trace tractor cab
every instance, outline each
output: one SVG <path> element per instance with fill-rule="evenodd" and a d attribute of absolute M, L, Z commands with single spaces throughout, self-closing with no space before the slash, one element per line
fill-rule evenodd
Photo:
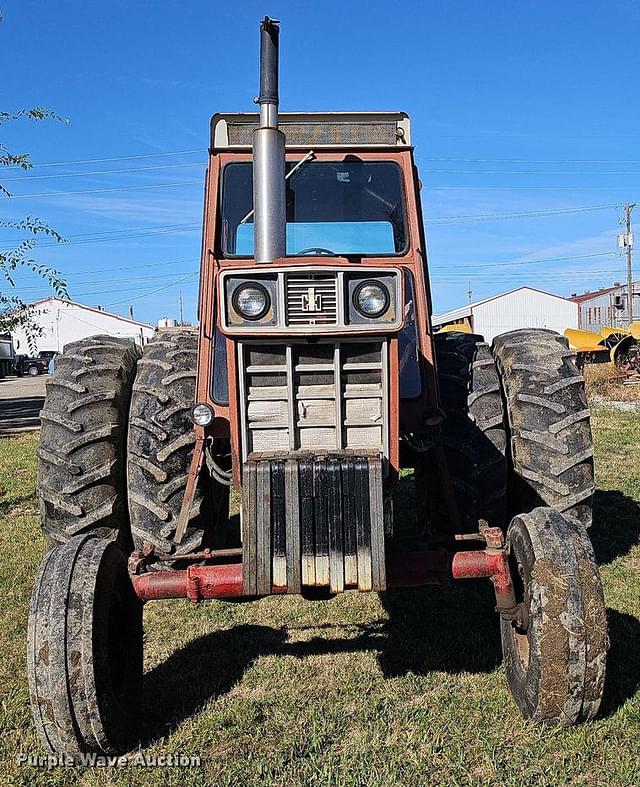
<path fill-rule="evenodd" d="M 237 461 L 233 462 L 234 483 L 244 488 L 246 476 L 267 473 L 270 496 L 278 497 L 274 484 L 282 484 L 286 502 L 274 527 L 273 544 L 282 544 L 282 561 L 271 555 L 271 538 L 259 544 L 270 553 L 245 564 L 255 566 L 255 577 L 245 570 L 244 581 L 249 595 L 272 586 L 299 593 L 309 588 L 338 592 L 349 587 L 381 590 L 386 586 L 383 538 L 392 529 L 390 490 L 400 471 L 400 429 L 422 441 L 429 413 L 437 421 L 423 232 L 408 116 L 403 113 L 278 114 L 276 127 L 260 127 L 260 115 L 215 115 L 212 120 L 202 284 L 214 299 L 214 307 L 200 313 L 203 323 L 198 374 L 198 398 L 205 434 L 237 446 Z M 258 550 L 257 486 L 251 482 L 243 506 L 243 549 Z M 335 489 L 329 496 L 342 501 L 334 512 L 328 500 L 321 524 L 312 508 L 302 506 L 301 489 L 312 496 Z M 286 521 L 300 521 L 300 538 L 285 539 Z M 360 505 L 360 550 L 354 513 L 342 500 Z M 272 150 L 261 158 L 262 133 L 275 141 Z M 277 257 L 269 246 L 275 235 L 281 236 Z M 272 210 L 262 209 L 261 194 L 269 197 Z"/>

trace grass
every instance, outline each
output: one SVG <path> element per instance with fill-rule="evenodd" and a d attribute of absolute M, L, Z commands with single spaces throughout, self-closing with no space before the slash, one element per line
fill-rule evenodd
<path fill-rule="evenodd" d="M 565 731 L 542 728 L 523 721 L 509 695 L 501 668 L 498 629 L 489 582 L 474 582 L 376 595 L 349 593 L 328 602 L 307 602 L 297 598 L 270 598 L 247 604 L 210 602 L 195 607 L 184 601 L 150 603 L 145 610 L 146 664 L 143 752 L 152 756 L 173 753 L 201 756 L 200 767 L 55 769 L 50 772 L 16 764 L 17 752 L 40 752 L 31 724 L 25 673 L 25 632 L 31 584 L 44 549 L 34 492 L 36 435 L 0 440 L 0 479 L 2 484 L 0 540 L 0 761 L 4 761 L 4 782 L 9 784 L 120 785 L 324 785 L 388 787 L 395 785 L 631 785 L 640 783 L 640 468 L 638 458 L 640 415 L 600 409 L 594 412 L 598 490 L 592 538 L 601 564 L 608 610 L 611 642 L 605 699 L 600 718 L 593 723 Z"/>

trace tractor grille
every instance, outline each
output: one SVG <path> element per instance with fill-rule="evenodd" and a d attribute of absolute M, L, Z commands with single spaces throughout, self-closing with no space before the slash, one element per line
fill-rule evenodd
<path fill-rule="evenodd" d="M 252 453 L 261 452 L 332 451 L 346 449 L 370 449 L 388 455 L 387 341 L 381 340 L 363 342 L 358 341 L 295 343 L 275 347 L 266 343 L 238 343 L 243 461 Z"/>
<path fill-rule="evenodd" d="M 286 319 L 289 326 L 333 325 L 337 324 L 337 278 L 336 273 L 303 273 L 295 275 L 290 274 L 286 276 Z"/>

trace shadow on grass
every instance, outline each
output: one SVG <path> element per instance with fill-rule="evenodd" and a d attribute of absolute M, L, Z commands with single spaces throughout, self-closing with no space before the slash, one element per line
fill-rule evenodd
<path fill-rule="evenodd" d="M 254 661 L 264 655 L 286 655 L 301 658 L 318 655 L 376 651 L 384 677 L 391 678 L 411 673 L 421 675 L 440 670 L 454 675 L 461 672 L 486 673 L 498 668 L 502 660 L 498 618 L 493 609 L 493 592 L 489 584 L 470 582 L 448 588 L 425 588 L 389 591 L 380 597 L 390 619 L 357 626 L 357 636 L 348 638 L 315 637 L 307 641 L 289 642 L 287 629 L 246 624 L 197 638 L 144 676 L 145 710 L 144 734 L 141 743 L 145 746 L 168 734 L 203 707 L 207 702 L 228 692 L 238 683 Z M 611 645 L 608 656 L 606 681 L 600 716 L 607 717 L 617 712 L 640 688 L 640 675 L 636 667 L 640 660 L 640 623 L 633 616 L 609 609 L 607 613 Z M 313 630 L 335 628 L 334 624 L 308 627 Z"/>
<path fill-rule="evenodd" d="M 629 699 L 633 697 L 640 687 L 640 673 L 637 668 L 640 663 L 640 623 L 634 616 L 611 609 L 607 609 L 607 618 L 610 644 L 610 648 L 608 652 L 604 693 L 599 716 L 611 716 Z"/>
<path fill-rule="evenodd" d="M 356 636 L 335 638 L 317 637 L 301 642 L 287 642 L 288 630 L 255 625 L 241 625 L 227 631 L 214 632 L 194 640 L 144 676 L 145 709 L 143 746 L 168 734 L 210 700 L 226 693 L 241 680 L 245 672 L 258 657 L 265 655 L 286 655 L 302 658 L 317 655 L 376 651 L 384 677 L 394 677 L 411 673 L 422 675 L 435 671 L 459 672 L 490 672 L 500 664 L 499 622 L 493 610 L 493 592 L 489 583 L 470 582 L 445 588 L 432 587 L 389 591 L 380 596 L 389 619 L 357 626 Z M 328 626 L 309 626 L 314 631 Z"/>
<path fill-rule="evenodd" d="M 588 532 L 592 541 L 597 562 L 601 565 L 610 563 L 617 558 L 627 554 L 633 546 L 640 542 L 640 507 L 637 502 L 618 490 L 596 490 L 594 498 L 594 506 L 593 523 Z"/>
<path fill-rule="evenodd" d="M 145 716 L 144 720 L 142 745 L 145 746 L 174 730 L 181 722 L 194 714 L 209 700 L 224 694 L 240 681 L 248 668 L 259 656 L 280 652 L 287 636 L 286 630 L 254 625 L 241 625 L 229 630 L 220 631 L 197 638 L 172 655 L 164 662 L 145 674 L 143 684 Z"/>

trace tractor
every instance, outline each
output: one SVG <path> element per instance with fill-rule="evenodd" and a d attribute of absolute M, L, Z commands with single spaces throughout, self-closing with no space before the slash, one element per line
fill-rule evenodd
<path fill-rule="evenodd" d="M 267 17 L 261 20 L 259 112 L 213 115 L 206 180 L 197 332 L 160 333 L 142 348 L 122 339 L 99 335 L 68 344 L 48 382 L 38 449 L 41 520 L 48 547 L 35 583 L 29 618 L 28 666 L 33 717 L 42 743 L 55 754 L 123 752 L 136 745 L 143 673 L 143 604 L 159 599 L 251 601 L 272 594 L 298 594 L 312 602 L 348 591 L 384 593 L 390 589 L 485 577 L 493 583 L 508 684 L 524 717 L 564 727 L 596 716 L 604 684 L 607 635 L 603 593 L 589 535 L 594 478 L 590 415 L 583 382 L 565 338 L 549 330 L 525 329 L 499 335 L 490 346 L 478 335 L 453 331 L 434 335 L 425 238 L 409 117 L 401 112 L 278 113 L 279 23 Z M 400 522 L 393 504 L 408 478 L 415 492 L 414 520 Z M 231 491 L 240 502 L 240 516 L 230 514 Z"/>

